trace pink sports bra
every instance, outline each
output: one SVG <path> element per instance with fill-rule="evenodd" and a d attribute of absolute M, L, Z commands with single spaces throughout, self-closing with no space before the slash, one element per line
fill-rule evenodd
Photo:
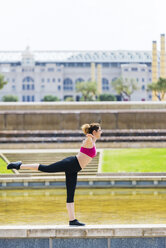
<path fill-rule="evenodd" d="M 95 144 L 92 148 L 88 148 L 82 147 L 80 148 L 80 152 L 81 152 L 87 155 L 92 158 L 96 156 L 96 153 L 97 155 Z"/>

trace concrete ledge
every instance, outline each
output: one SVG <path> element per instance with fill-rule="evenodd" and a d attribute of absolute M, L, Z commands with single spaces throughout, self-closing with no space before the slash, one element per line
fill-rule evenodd
<path fill-rule="evenodd" d="M 34 102 L 36 103 L 28 102 L 11 102 L 13 103 L 5 102 L 1 102 L 0 104 L 0 108 L 3 110 L 37 110 L 66 109 L 100 109 L 150 109 L 165 109 L 166 107 L 166 101 L 161 101 L 163 102 L 157 101 L 149 101 L 151 102 L 145 101 L 147 102 L 139 101 L 134 101 L 124 102 L 126 101 L 119 102 L 115 101 L 115 102 L 110 101 L 98 102 L 90 101 L 92 102 L 83 102 L 85 101 L 77 102 L 66 102 L 60 101 L 62 102 Z"/>
<path fill-rule="evenodd" d="M 0 147 L 1 151 L 3 151 L 9 149 L 13 150 L 22 149 L 32 149 L 36 150 L 41 149 L 70 149 L 71 147 L 71 142 L 59 143 L 51 142 L 53 143 L 45 143 L 39 142 L 41 143 L 0 143 Z M 126 141 L 120 142 L 100 142 L 100 140 L 97 144 L 97 151 L 99 147 L 101 149 L 120 148 L 152 148 L 165 148 L 166 146 L 166 142 L 162 141 L 162 142 L 149 141 L 143 142 L 124 142 Z M 73 148 L 78 149 L 78 142 L 73 142 L 72 145 Z"/>
<path fill-rule="evenodd" d="M 97 176 L 78 176 L 77 184 L 77 188 L 165 188 L 166 186 L 166 176 L 111 176 L 103 177 Z M 66 188 L 65 181 L 65 176 L 38 176 L 26 177 L 28 176 L 22 177 L 16 177 L 18 176 L 13 177 L 9 176 L 11 177 L 1 177 L 0 180 L 0 189 L 6 189 L 29 188 Z"/>
<path fill-rule="evenodd" d="M 12 237 L 19 238 L 34 237 L 32 238 L 40 237 L 42 238 L 47 237 L 70 238 L 77 237 L 81 238 L 92 237 L 96 238 L 109 237 L 166 237 L 166 224 L 133 224 L 131 225 L 88 225 L 81 227 L 73 227 L 66 225 L 33 225 L 13 226 L 9 225 L 5 226 L 0 226 L 0 238 L 10 238 Z"/>
<path fill-rule="evenodd" d="M 79 176 L 79 173 L 77 177 L 79 181 L 97 181 L 95 182 L 102 181 L 109 181 L 113 180 L 118 181 L 124 180 L 126 181 L 131 180 L 135 180 L 139 181 L 144 180 L 150 181 L 148 180 L 160 180 L 164 181 L 166 180 L 166 176 L 162 175 L 156 175 L 152 176 L 148 175 L 147 176 L 137 175 L 130 176 L 128 175 L 124 176 L 126 175 L 104 176 Z M 65 174 L 64 172 L 64 176 L 50 176 L 52 175 L 46 176 L 29 176 L 25 175 L 25 176 L 19 174 L 18 176 L 14 174 L 10 174 L 9 176 L 9 178 L 7 174 L 6 177 L 1 177 L 0 175 L 0 182 L 16 182 L 29 181 L 33 182 L 36 181 L 40 182 L 45 181 L 65 181 Z"/>
<path fill-rule="evenodd" d="M 92 225 L 81 227 L 74 227 L 57 225 L 41 226 L 0 226 L 0 247 L 9 248 L 14 247 L 21 248 L 25 248 L 29 247 L 34 248 L 53 248 L 60 247 L 67 248 L 71 247 L 75 248 L 79 247 L 80 248 L 129 248 L 165 248 L 166 240 L 166 225 L 157 224 L 149 225 Z"/>
<path fill-rule="evenodd" d="M 111 173 L 107 172 L 103 173 L 104 172 L 99 172 L 98 171 L 97 176 L 103 177 L 101 176 L 108 177 L 114 177 L 116 178 L 121 176 L 128 177 L 141 177 L 139 178 L 145 177 L 150 178 L 150 177 L 154 178 L 152 177 L 164 176 L 164 177 L 166 176 L 166 172 L 119 172 L 113 173 L 109 172 Z"/>

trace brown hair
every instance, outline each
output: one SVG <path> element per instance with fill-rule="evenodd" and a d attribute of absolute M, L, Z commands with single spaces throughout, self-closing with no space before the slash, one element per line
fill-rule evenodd
<path fill-rule="evenodd" d="M 90 134 L 92 134 L 94 130 L 97 131 L 98 131 L 98 130 L 100 126 L 100 124 L 98 123 L 92 123 L 90 124 L 83 124 L 81 127 L 81 128 L 85 135 L 89 133 Z"/>

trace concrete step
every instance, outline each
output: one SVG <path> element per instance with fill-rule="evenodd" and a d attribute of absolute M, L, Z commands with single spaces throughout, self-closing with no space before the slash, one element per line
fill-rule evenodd
<path fill-rule="evenodd" d="M 45 138 L 57 138 L 62 137 L 62 138 L 66 137 L 67 138 L 83 138 L 86 136 L 79 130 L 56 130 L 52 131 L 46 130 L 13 130 L 1 131 L 0 129 L 0 137 L 3 138 L 8 138 L 12 137 L 15 138 L 20 137 L 24 138 L 29 137 L 33 137 L 38 138 L 36 137 Z M 113 136 L 113 137 L 116 136 L 166 136 L 166 129 L 110 129 L 108 130 L 103 128 L 102 137 Z"/>
<path fill-rule="evenodd" d="M 78 142 L 79 144 L 82 140 L 82 138 L 80 137 L 25 137 L 27 138 L 21 137 L 0 137 L 0 142 L 1 144 L 8 143 L 21 143 L 25 144 L 30 143 L 72 143 Z M 126 136 L 113 136 L 101 137 L 100 139 L 100 143 L 105 142 L 119 142 L 123 141 L 127 142 L 134 141 L 166 141 L 166 135 L 164 136 L 134 136 L 128 135 L 130 136 L 124 135 Z"/>

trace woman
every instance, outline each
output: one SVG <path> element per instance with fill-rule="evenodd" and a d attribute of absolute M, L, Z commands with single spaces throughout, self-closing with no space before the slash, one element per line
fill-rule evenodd
<path fill-rule="evenodd" d="M 77 180 L 77 174 L 80 170 L 84 169 L 87 165 L 87 164 L 91 162 L 92 158 L 96 156 L 96 149 L 95 144 L 96 140 L 100 138 L 101 134 L 101 128 L 99 123 L 92 123 L 90 124 L 84 124 L 81 128 L 85 135 L 86 135 L 86 139 L 83 141 L 82 146 L 80 150 L 76 156 L 71 156 L 64 159 L 55 163 L 48 165 L 35 164 L 31 165 L 27 164 L 22 164 L 22 162 L 21 161 L 15 162 L 8 164 L 7 169 L 25 169 L 38 170 L 44 172 L 65 172 L 66 178 L 67 198 L 67 202 L 66 204 L 69 216 L 69 225 L 82 226 L 86 225 L 84 223 L 80 223 L 76 218 L 75 220 L 74 205 L 74 196 Z"/>

